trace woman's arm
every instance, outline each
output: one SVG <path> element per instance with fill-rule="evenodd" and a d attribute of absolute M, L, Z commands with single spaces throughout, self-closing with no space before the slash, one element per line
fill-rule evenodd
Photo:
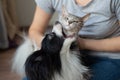
<path fill-rule="evenodd" d="M 113 37 L 115 38 L 110 38 L 98 40 L 88 39 L 78 38 L 78 41 L 80 49 L 85 49 L 99 51 L 109 51 L 116 52 L 120 51 L 120 37 Z M 120 22 L 119 21 L 119 23 L 120 23 Z"/>
<path fill-rule="evenodd" d="M 30 27 L 29 32 L 29 37 L 36 42 L 37 46 L 40 47 L 40 44 L 43 38 L 44 33 L 48 25 L 49 21 L 51 17 L 52 16 L 41 9 L 41 8 L 37 6 L 36 9 L 33 21 Z"/>

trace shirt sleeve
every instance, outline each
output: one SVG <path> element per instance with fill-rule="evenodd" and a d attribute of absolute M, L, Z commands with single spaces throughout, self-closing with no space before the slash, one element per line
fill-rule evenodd
<path fill-rule="evenodd" d="M 45 12 L 49 14 L 53 14 L 54 10 L 53 8 L 52 1 L 50 0 L 35 0 L 37 6 L 44 10 Z"/>
<path fill-rule="evenodd" d="M 114 2 L 112 3 L 113 5 L 112 6 L 114 10 L 113 10 L 115 14 L 119 21 L 120 21 L 120 0 L 110 0 Z"/>

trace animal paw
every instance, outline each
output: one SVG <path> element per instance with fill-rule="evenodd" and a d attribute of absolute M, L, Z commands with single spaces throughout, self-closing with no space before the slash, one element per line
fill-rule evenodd
<path fill-rule="evenodd" d="M 62 31 L 62 25 L 57 23 L 57 24 L 54 25 L 53 28 L 52 32 L 55 32 L 57 36 L 62 37 L 63 36 Z"/>
<path fill-rule="evenodd" d="M 65 39 L 66 44 L 70 44 L 76 40 L 76 37 L 69 37 Z"/>

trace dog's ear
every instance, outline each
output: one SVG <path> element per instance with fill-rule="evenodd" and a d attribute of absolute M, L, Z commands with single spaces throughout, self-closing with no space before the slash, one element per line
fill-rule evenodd
<path fill-rule="evenodd" d="M 43 50 L 41 49 L 42 50 L 38 50 L 34 52 L 34 53 L 30 55 L 26 61 L 26 63 L 29 62 L 27 63 L 32 62 L 34 63 L 36 61 L 41 61 L 42 59 L 42 55 L 45 54 Z"/>
<path fill-rule="evenodd" d="M 43 51 L 41 50 L 37 50 L 39 51 L 36 51 L 30 55 L 27 59 L 25 63 L 25 69 L 26 75 L 29 80 L 39 80 L 37 75 L 37 71 L 40 69 L 38 69 L 39 65 L 42 61 L 42 57 Z M 32 75 L 32 76 L 31 77 L 31 75 Z"/>
<path fill-rule="evenodd" d="M 52 76 L 50 76 L 48 75 L 51 75 L 51 71 L 50 73 L 51 69 L 52 58 L 50 56 L 46 55 L 46 52 L 45 54 L 43 50 L 38 50 L 40 51 L 36 51 L 31 55 L 29 56 L 26 62 L 25 67 L 26 75 L 28 79 L 29 80 L 51 80 Z M 49 77 L 50 79 L 47 78 Z"/>

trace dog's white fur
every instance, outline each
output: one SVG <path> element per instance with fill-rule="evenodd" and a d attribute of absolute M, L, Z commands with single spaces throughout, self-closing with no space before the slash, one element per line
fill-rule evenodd
<path fill-rule="evenodd" d="M 57 73 L 55 73 L 55 76 L 53 80 L 85 80 L 83 76 L 83 72 L 84 73 L 88 72 L 88 68 L 87 67 L 82 65 L 83 64 L 79 64 L 81 63 L 79 59 L 77 54 L 80 54 L 79 51 L 70 51 L 70 47 L 72 43 L 72 42 L 76 40 L 76 36 L 72 37 L 74 38 L 69 38 L 65 39 L 63 46 L 60 53 L 62 68 L 61 76 Z M 59 37 L 63 36 L 62 33 L 62 25 L 59 24 L 55 26 L 54 27 L 52 31 L 56 33 Z"/>
<path fill-rule="evenodd" d="M 39 49 L 36 45 L 34 41 L 30 41 L 32 40 L 30 39 L 23 34 L 24 36 L 23 35 L 24 42 L 20 45 L 16 51 L 14 56 L 12 60 L 12 71 L 15 72 L 22 77 L 26 76 L 25 75 L 25 70 L 24 66 L 25 62 L 29 55 L 33 53 L 35 51 Z M 55 32 L 58 36 L 62 36 L 62 28 L 60 24 L 59 25 L 55 25 L 53 28 L 52 32 Z"/>
<path fill-rule="evenodd" d="M 84 73 L 88 72 L 88 68 L 84 66 L 81 64 L 79 63 L 81 63 L 78 57 L 79 51 L 70 51 L 70 49 L 71 43 L 76 39 L 74 38 L 67 38 L 64 43 L 60 53 L 61 59 L 62 68 L 61 75 L 60 75 L 56 73 L 55 72 L 55 76 L 54 79 L 51 80 L 87 80 L 83 77 L 83 73 Z"/>
<path fill-rule="evenodd" d="M 15 53 L 14 58 L 13 56 L 12 63 L 13 63 L 12 66 L 12 71 L 14 71 L 18 73 L 21 77 L 25 76 L 25 72 L 24 67 L 25 62 L 29 55 L 33 53 L 33 51 L 37 50 L 36 44 L 35 46 L 32 41 L 27 37 L 24 37 L 24 41 L 25 40 L 22 44 L 23 45 L 19 46 Z"/>
<path fill-rule="evenodd" d="M 83 73 L 87 72 L 88 70 L 88 68 L 84 66 L 81 63 L 80 65 L 80 61 L 77 57 L 79 56 L 75 54 L 77 54 L 80 52 L 74 51 L 70 51 L 70 46 L 73 41 L 77 39 L 74 36 L 73 38 L 69 38 L 65 39 L 63 46 L 60 53 L 62 66 L 61 76 L 57 73 L 53 74 L 55 75 L 53 79 L 51 80 L 86 80 L 83 77 Z M 29 38 L 26 38 L 24 43 L 18 48 L 13 59 L 13 64 L 12 69 L 15 71 L 20 75 L 21 75 L 21 77 L 25 76 L 25 72 L 24 67 L 25 62 L 29 55 L 33 53 L 33 51 L 37 50 L 37 48 Z M 53 32 L 55 32 L 58 36 L 62 36 L 62 29 L 61 25 L 55 25 L 52 31 Z M 59 27 L 59 31 L 58 29 Z"/>

